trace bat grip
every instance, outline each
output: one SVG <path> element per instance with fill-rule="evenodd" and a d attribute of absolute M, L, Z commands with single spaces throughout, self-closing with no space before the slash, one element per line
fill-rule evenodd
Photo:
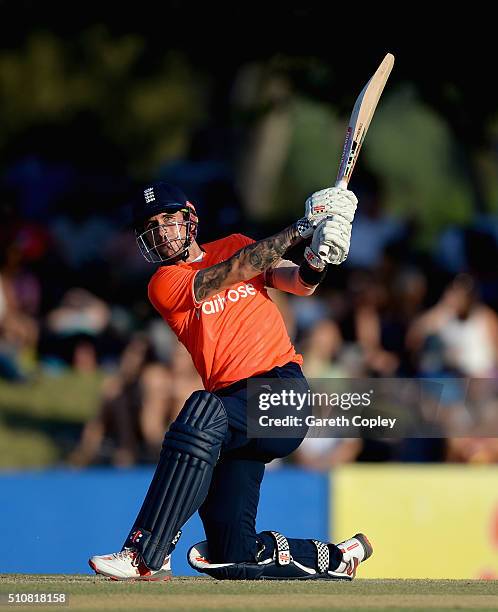
<path fill-rule="evenodd" d="M 344 179 L 337 180 L 335 184 L 335 187 L 342 189 L 347 189 L 348 185 L 348 184 L 347 180 L 343 178 Z M 322 257 L 327 257 L 329 253 L 330 249 L 328 246 L 324 245 L 319 249 L 319 255 Z"/>

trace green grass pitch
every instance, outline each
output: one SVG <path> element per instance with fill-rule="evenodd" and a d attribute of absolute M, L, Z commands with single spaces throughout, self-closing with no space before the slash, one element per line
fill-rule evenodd
<path fill-rule="evenodd" d="M 171 612 L 177 610 L 201 611 L 216 610 L 246 610 L 270 612 L 280 610 L 348 610 L 348 612 L 368 610 L 410 611 L 415 610 L 498 610 L 498 581 L 460 580 L 367 580 L 357 579 L 350 583 L 340 582 L 307 582 L 289 581 L 269 582 L 217 581 L 207 578 L 174 577 L 171 581 L 159 583 L 130 582 L 112 582 L 100 577 L 83 575 L 64 576 L 16 575 L 0 575 L 0 610 L 32 610 L 40 609 L 80 611 L 95 610 L 127 611 L 154 610 Z M 69 600 L 68 605 L 61 606 L 34 604 L 28 606 L 6 604 L 6 593 L 43 593 L 67 593 Z"/>

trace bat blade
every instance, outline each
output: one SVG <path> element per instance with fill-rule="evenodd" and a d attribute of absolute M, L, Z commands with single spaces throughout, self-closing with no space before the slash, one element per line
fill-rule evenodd
<path fill-rule="evenodd" d="M 386 83 L 394 64 L 394 56 L 388 52 L 374 74 L 367 83 L 359 95 L 354 105 L 347 130 L 335 186 L 346 189 L 348 185 L 367 131 Z M 320 249 L 320 255 L 327 256 L 329 248 L 325 246 Z"/>
<path fill-rule="evenodd" d="M 367 131 L 388 78 L 394 64 L 394 56 L 388 53 L 374 74 L 362 90 L 355 103 L 350 119 L 344 144 L 342 156 L 336 181 L 336 186 L 346 188 L 349 182 Z"/>

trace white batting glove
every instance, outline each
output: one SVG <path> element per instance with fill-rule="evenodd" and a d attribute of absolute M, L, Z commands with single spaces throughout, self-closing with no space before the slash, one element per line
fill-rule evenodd
<path fill-rule="evenodd" d="M 313 235 L 311 246 L 305 249 L 305 257 L 310 264 L 316 268 L 319 268 L 319 259 L 324 263 L 336 265 L 343 263 L 348 256 L 350 245 L 352 224 L 339 215 L 333 218 L 328 218 L 321 221 L 316 228 Z M 326 256 L 320 255 L 323 246 L 328 252 Z"/>
<path fill-rule="evenodd" d="M 352 224 L 358 203 L 358 199 L 352 191 L 338 187 L 329 187 L 320 191 L 315 191 L 306 201 L 304 207 L 304 217 L 297 222 L 297 227 L 299 232 L 303 238 L 308 238 L 313 235 L 314 230 L 320 222 L 329 217 L 339 217 Z"/>
<path fill-rule="evenodd" d="M 352 191 L 336 187 L 332 187 L 319 191 L 315 192 L 305 201 L 305 216 L 299 220 L 297 225 L 299 233 L 304 238 L 310 237 L 319 223 L 328 217 L 340 217 L 350 223 L 353 221 L 358 201 L 355 195 Z"/>
<path fill-rule="evenodd" d="M 305 216 L 315 225 L 325 217 L 329 217 L 339 215 L 350 223 L 353 221 L 358 202 L 358 199 L 352 191 L 335 187 L 331 187 L 320 191 L 315 192 L 306 200 L 305 207 Z"/>

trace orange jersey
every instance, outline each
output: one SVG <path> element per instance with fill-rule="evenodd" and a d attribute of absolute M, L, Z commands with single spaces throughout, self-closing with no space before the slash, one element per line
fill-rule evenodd
<path fill-rule="evenodd" d="M 243 247 L 255 241 L 240 234 L 233 235 L 201 246 L 205 253 L 202 261 L 160 267 L 149 282 L 149 298 L 154 306 L 188 350 L 207 390 L 216 390 L 248 377 L 260 374 L 292 361 L 302 365 L 302 356 L 297 354 L 289 338 L 280 312 L 267 293 L 262 273 L 248 281 L 241 281 L 200 303 L 196 302 L 193 292 L 193 284 L 197 271 L 211 266 L 227 259 Z"/>

